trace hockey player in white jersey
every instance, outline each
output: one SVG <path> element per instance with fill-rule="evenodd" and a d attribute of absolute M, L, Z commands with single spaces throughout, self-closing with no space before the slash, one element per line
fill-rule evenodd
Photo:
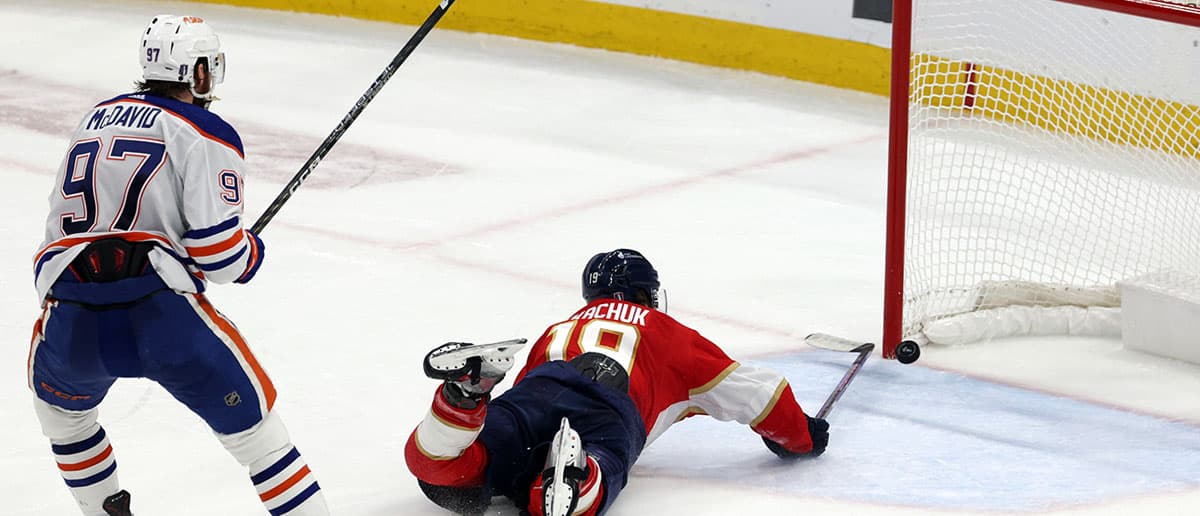
<path fill-rule="evenodd" d="M 117 377 L 141 377 L 153 379 L 205 421 L 232 455 L 249 469 L 250 478 L 270 515 L 328 515 L 323 493 L 273 408 L 277 391 L 235 326 L 212 306 L 203 294 L 207 283 L 246 283 L 254 277 L 265 257 L 262 240 L 243 226 L 243 147 L 236 130 L 208 109 L 215 86 L 224 80 L 225 58 L 214 30 L 200 18 L 160 15 L 142 33 L 138 50 L 144 75 L 135 92 L 101 102 L 82 118 L 51 189 L 45 239 L 34 258 L 35 285 L 44 307 L 35 327 L 27 366 L 29 386 L 35 395 L 36 412 L 63 479 L 85 515 L 131 515 L 129 493 L 119 487 L 114 450 L 98 420 L 98 406 Z"/>

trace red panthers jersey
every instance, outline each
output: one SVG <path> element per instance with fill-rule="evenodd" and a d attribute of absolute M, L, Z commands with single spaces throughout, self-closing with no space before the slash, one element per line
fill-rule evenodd
<path fill-rule="evenodd" d="M 601 299 L 588 304 L 565 321 L 550 326 L 531 348 L 527 362 L 516 378 L 516 384 L 537 366 L 553 360 L 570 360 L 586 352 L 601 353 L 619 362 L 629 374 L 629 393 L 645 424 L 647 446 L 674 423 L 696 414 L 705 414 L 724 421 L 734 420 L 751 426 L 753 430 L 795 452 L 804 453 L 812 449 L 805 414 L 797 403 L 787 380 L 774 371 L 740 364 L 730 358 L 711 341 L 662 312 L 636 304 L 612 299 Z"/>

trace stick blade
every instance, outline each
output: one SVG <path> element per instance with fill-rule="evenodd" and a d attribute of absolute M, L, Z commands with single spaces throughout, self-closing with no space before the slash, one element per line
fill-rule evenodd
<path fill-rule="evenodd" d="M 817 348 L 829 350 L 855 353 L 872 352 L 875 346 L 873 343 L 868 343 L 839 337 L 822 333 L 814 333 L 809 335 L 804 339 L 807 344 Z"/>

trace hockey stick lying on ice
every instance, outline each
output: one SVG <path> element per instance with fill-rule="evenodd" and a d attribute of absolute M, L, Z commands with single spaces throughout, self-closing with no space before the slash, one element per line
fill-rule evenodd
<path fill-rule="evenodd" d="M 267 224 L 301 185 L 371 101 L 453 4 L 456 0 L 441 0 L 439 4 L 372 84 L 283 189 L 254 224 L 251 231 L 260 234 Z"/>
<path fill-rule="evenodd" d="M 814 417 L 821 419 L 825 419 L 837 401 L 845 391 L 850 383 L 861 369 L 863 365 L 874 349 L 875 345 L 871 343 L 864 343 L 820 333 L 815 333 L 805 337 L 805 343 L 818 348 L 836 351 L 850 352 L 858 354 L 838 384 L 830 394 L 821 408 Z"/>

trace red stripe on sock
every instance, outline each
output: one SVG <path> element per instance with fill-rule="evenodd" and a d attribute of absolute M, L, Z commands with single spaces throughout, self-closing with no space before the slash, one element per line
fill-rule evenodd
<path fill-rule="evenodd" d="M 296 484 L 304 477 L 310 473 L 309 467 L 306 465 L 282 483 L 275 487 L 261 494 L 260 498 L 264 503 L 277 496 Z"/>
<path fill-rule="evenodd" d="M 101 462 L 107 458 L 112 454 L 112 449 L 111 444 L 97 456 L 87 460 L 70 464 L 58 463 L 58 468 L 63 471 L 79 471 L 93 466 Z"/>

